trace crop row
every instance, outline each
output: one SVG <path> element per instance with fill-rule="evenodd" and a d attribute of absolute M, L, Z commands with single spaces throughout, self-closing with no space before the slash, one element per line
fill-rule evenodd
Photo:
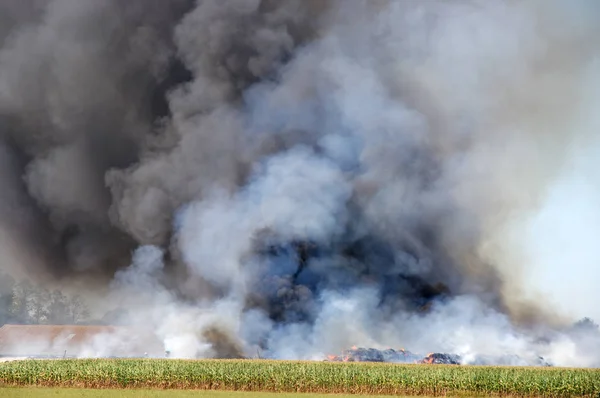
<path fill-rule="evenodd" d="M 91 359 L 87 360 L 35 360 L 8 362 L 0 365 L 0 386 L 31 386 L 109 388 L 213 389 L 255 391 L 289 392 L 349 393 L 399 395 L 426 395 L 430 396 L 455 395 L 545 396 L 550 397 L 575 396 L 600 397 L 600 370 L 582 369 L 512 367 L 486 367 L 427 365 L 405 365 L 374 363 L 348 363 L 230 360 L 207 360 L 203 361 L 134 359 Z"/>

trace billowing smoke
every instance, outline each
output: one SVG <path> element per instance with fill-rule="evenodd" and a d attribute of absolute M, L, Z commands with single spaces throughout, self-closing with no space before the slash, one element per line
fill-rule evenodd
<path fill-rule="evenodd" d="M 545 298 L 555 287 L 531 282 L 546 274 L 544 241 L 530 238 L 545 208 L 573 159 L 597 146 L 599 66 L 600 5 L 594 0 L 529 0 L 525 1 L 425 0 L 417 2 L 382 0 L 129 0 L 3 1 L 0 22 L 0 246 L 3 269 L 16 276 L 82 289 L 97 309 L 127 308 L 127 322 L 153 328 L 175 357 L 240 357 L 258 354 L 279 358 L 318 358 L 355 344 L 374 347 L 403 346 L 426 351 L 451 351 L 463 355 L 544 355 L 560 365 L 600 366 L 600 339 L 565 329 L 569 311 L 557 311 L 553 300 L 570 307 L 564 297 Z M 585 228 L 573 227 L 567 238 L 577 241 L 594 228 L 592 216 Z"/>

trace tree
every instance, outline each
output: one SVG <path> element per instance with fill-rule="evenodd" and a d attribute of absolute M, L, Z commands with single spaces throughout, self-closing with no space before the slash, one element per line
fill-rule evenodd
<path fill-rule="evenodd" d="M 33 291 L 33 285 L 27 280 L 18 283 L 14 286 L 11 303 L 10 312 L 10 321 L 14 323 L 29 324 L 33 322 L 29 314 L 28 304 Z"/>
<path fill-rule="evenodd" d="M 89 311 L 84 301 L 81 296 L 75 295 L 68 300 L 68 305 L 69 321 L 73 324 L 81 323 L 87 318 L 89 317 Z"/>
<path fill-rule="evenodd" d="M 11 309 L 13 297 L 13 292 L 16 281 L 9 275 L 5 273 L 0 273 L 0 326 L 5 323 L 10 322 L 11 318 Z"/>
<path fill-rule="evenodd" d="M 50 298 L 48 308 L 48 323 L 53 324 L 65 324 L 69 323 L 70 317 L 69 300 L 60 290 L 55 290 L 50 294 Z"/>
<path fill-rule="evenodd" d="M 49 306 L 50 294 L 47 290 L 38 286 L 33 288 L 26 299 L 27 305 L 28 314 L 30 318 L 31 323 L 38 324 L 43 324 L 47 322 L 49 314 L 48 308 Z"/>
<path fill-rule="evenodd" d="M 572 328 L 575 331 L 600 333 L 600 329 L 599 327 L 591 318 L 585 317 L 574 324 Z"/>
<path fill-rule="evenodd" d="M 0 272 L 0 326 L 4 323 L 35 324 L 75 324 L 84 322 L 89 316 L 89 311 L 82 297 L 78 295 L 70 297 L 65 296 L 60 290 L 56 289 L 51 292 L 40 286 L 33 285 L 30 281 L 26 280 L 16 283 L 13 279 Z"/>

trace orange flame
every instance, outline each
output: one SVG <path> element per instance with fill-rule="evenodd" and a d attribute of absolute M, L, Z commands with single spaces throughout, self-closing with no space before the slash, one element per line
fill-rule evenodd
<path fill-rule="evenodd" d="M 435 353 L 430 353 L 420 362 L 427 364 L 433 364 L 434 362 L 434 358 L 433 354 Z"/>

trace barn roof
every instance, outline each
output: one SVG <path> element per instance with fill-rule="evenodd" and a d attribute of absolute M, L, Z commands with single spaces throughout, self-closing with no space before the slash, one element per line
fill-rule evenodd
<path fill-rule="evenodd" d="M 146 354 L 154 356 L 164 355 L 164 344 L 151 332 L 137 328 L 121 326 L 86 325 L 12 325 L 8 324 L 0 327 L 0 356 L 63 356 L 66 350 L 67 356 L 82 356 L 86 357 L 107 356 L 141 356 Z"/>

